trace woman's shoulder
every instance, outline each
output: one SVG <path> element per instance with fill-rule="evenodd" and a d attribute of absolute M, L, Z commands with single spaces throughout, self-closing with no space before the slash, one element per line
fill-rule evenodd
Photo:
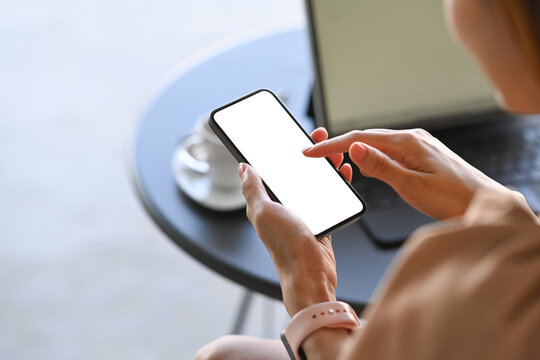
<path fill-rule="evenodd" d="M 358 346 L 373 349 L 365 342 L 374 341 L 380 336 L 395 344 L 395 355 L 403 359 L 441 358 L 439 351 L 443 348 L 449 349 L 448 358 L 472 359 L 480 357 L 493 359 L 514 358 L 526 358 L 536 351 L 540 353 L 540 344 L 536 343 L 540 335 L 540 224 L 518 194 L 478 193 L 464 217 L 448 223 L 422 229 L 416 232 L 406 245 L 389 272 L 385 283 L 378 291 L 374 305 L 367 312 L 368 322 Z M 527 352 L 525 357 L 516 356 L 516 351 Z"/>
<path fill-rule="evenodd" d="M 530 209 L 522 195 L 513 191 L 492 191 L 482 190 L 477 192 L 463 217 L 442 224 L 421 228 L 414 234 L 405 246 L 401 260 L 398 264 L 401 273 L 406 277 L 409 267 L 417 268 L 419 263 L 424 267 L 424 271 L 446 277 L 446 283 L 453 283 L 456 289 L 462 288 L 468 292 L 482 292 L 485 286 L 490 287 L 514 286 L 518 275 L 520 279 L 535 278 L 539 287 L 538 297 L 540 294 L 540 220 Z"/>

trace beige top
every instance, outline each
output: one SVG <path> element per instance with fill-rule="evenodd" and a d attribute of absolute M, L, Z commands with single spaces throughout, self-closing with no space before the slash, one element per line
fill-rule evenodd
<path fill-rule="evenodd" d="M 408 240 L 389 272 L 383 286 L 378 290 L 372 305 L 364 314 L 369 323 L 359 331 L 341 359 L 390 359 L 394 360 L 451 359 L 540 359 L 540 221 L 529 209 L 523 197 L 517 193 L 497 193 L 482 191 L 476 194 L 464 217 L 444 223 L 421 228 Z"/>

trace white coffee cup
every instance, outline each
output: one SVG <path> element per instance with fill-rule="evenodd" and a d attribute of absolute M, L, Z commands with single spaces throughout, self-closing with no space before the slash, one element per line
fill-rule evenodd
<path fill-rule="evenodd" d="M 208 116 L 202 116 L 196 123 L 193 134 L 186 139 L 182 145 L 182 149 L 178 155 L 180 160 L 186 167 L 195 172 L 200 174 L 209 176 L 213 186 L 221 188 L 224 190 L 234 190 L 239 188 L 241 183 L 238 174 L 237 169 L 238 163 L 211 129 L 208 123 Z"/>

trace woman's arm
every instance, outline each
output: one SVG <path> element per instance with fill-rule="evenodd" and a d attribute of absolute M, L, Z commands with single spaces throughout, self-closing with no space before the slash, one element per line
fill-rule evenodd
<path fill-rule="evenodd" d="M 240 164 L 239 171 L 242 181 L 242 188 L 247 204 L 247 215 L 270 254 L 278 272 L 282 291 L 283 301 L 288 313 L 292 316 L 307 306 L 322 302 L 336 300 L 335 292 L 337 283 L 336 265 L 330 237 L 317 240 L 306 225 L 293 213 L 280 204 L 271 200 L 260 178 L 252 168 L 245 164 Z M 304 342 L 303 348 L 309 360 L 318 359 L 336 359 L 344 344 L 349 338 L 348 330 L 340 329 L 322 329 L 310 335 Z"/>
<path fill-rule="evenodd" d="M 280 280 L 284 304 L 288 312 L 292 316 L 309 305 L 327 301 L 336 300 L 335 294 L 337 283 L 336 265 L 330 237 L 317 240 L 308 228 L 296 215 L 280 204 L 271 200 L 261 180 L 253 168 L 245 164 L 239 164 L 239 172 L 242 182 L 242 189 L 247 205 L 247 215 L 267 249 L 276 267 Z M 304 342 L 303 348 L 309 359 L 335 359 L 343 347 L 343 343 L 349 339 L 349 332 L 343 329 L 322 329 L 310 335 Z M 328 157 L 349 182 L 352 177 L 352 170 L 349 164 L 342 164 L 343 154 L 335 154 Z M 326 130 L 321 128 L 314 131 L 311 135 L 315 142 L 325 141 L 328 137 Z"/>

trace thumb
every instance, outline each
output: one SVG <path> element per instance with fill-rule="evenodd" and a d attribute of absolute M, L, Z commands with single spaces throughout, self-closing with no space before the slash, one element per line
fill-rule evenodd
<path fill-rule="evenodd" d="M 385 182 L 395 188 L 399 188 L 402 182 L 403 182 L 411 175 L 408 170 L 404 168 L 378 149 L 372 147 L 364 143 L 354 142 L 349 149 L 349 154 L 351 159 L 359 168 L 363 175 L 375 178 Z"/>
<path fill-rule="evenodd" d="M 253 208 L 263 203 L 271 200 L 263 184 L 261 179 L 252 167 L 244 163 L 240 163 L 238 167 L 238 171 L 241 179 L 242 192 L 248 206 Z"/>

